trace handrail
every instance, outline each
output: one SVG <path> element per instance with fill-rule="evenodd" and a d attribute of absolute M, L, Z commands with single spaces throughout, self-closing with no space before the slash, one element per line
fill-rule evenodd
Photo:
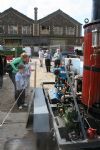
<path fill-rule="evenodd" d="M 35 65 L 34 74 L 34 88 L 36 88 L 36 75 L 37 63 L 35 61 Z"/>
<path fill-rule="evenodd" d="M 85 140 L 86 138 L 86 133 L 84 127 L 84 125 L 82 121 L 79 109 L 76 99 L 76 97 L 75 93 L 73 89 L 73 85 L 72 84 L 69 76 L 68 73 L 67 69 L 66 68 L 66 73 L 67 77 L 70 87 L 72 94 L 72 96 L 74 101 L 75 107 L 77 111 L 79 119 L 81 126 L 82 131 L 84 138 Z"/>

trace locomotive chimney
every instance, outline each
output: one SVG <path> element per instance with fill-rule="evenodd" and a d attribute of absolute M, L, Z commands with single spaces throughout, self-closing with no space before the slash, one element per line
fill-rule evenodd
<path fill-rule="evenodd" d="M 100 0 L 93 0 L 93 5 L 92 10 L 93 8 L 92 13 L 92 21 L 99 20 L 100 20 Z"/>
<path fill-rule="evenodd" d="M 38 27 L 37 16 L 37 12 L 38 8 L 36 6 L 34 9 L 34 31 L 33 31 L 35 36 L 37 36 L 38 32 Z"/>
<path fill-rule="evenodd" d="M 37 12 L 38 8 L 36 6 L 34 9 L 34 20 L 37 21 Z"/>

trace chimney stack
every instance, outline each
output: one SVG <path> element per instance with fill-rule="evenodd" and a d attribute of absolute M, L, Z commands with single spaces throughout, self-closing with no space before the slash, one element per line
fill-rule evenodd
<path fill-rule="evenodd" d="M 38 34 L 38 26 L 37 13 L 38 8 L 36 6 L 34 9 L 34 31 L 33 31 L 35 36 L 39 35 Z"/>
<path fill-rule="evenodd" d="M 34 21 L 37 21 L 37 12 L 38 8 L 36 6 L 34 9 Z"/>
<path fill-rule="evenodd" d="M 92 14 L 92 21 L 100 20 L 100 0 L 93 0 Z"/>

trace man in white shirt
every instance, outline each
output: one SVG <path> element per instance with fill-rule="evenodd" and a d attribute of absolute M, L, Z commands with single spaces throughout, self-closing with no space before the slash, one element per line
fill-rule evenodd
<path fill-rule="evenodd" d="M 39 55 L 40 67 L 43 67 L 43 61 L 44 55 L 44 51 L 40 49 L 39 51 Z"/>
<path fill-rule="evenodd" d="M 54 57 L 55 67 L 59 67 L 62 60 L 62 55 L 59 48 L 58 50 L 57 48 L 55 55 L 54 53 Z"/>

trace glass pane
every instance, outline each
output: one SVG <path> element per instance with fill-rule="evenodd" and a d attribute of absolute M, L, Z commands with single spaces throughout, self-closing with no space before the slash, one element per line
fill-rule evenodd
<path fill-rule="evenodd" d="M 18 26 L 9 26 L 9 31 L 8 29 L 10 35 L 11 34 L 17 34 L 17 30 L 18 32 L 17 27 Z"/>
<path fill-rule="evenodd" d="M 23 26 L 22 29 L 22 34 L 30 34 L 31 30 L 30 32 L 30 26 Z"/>
<path fill-rule="evenodd" d="M 53 27 L 53 31 L 55 35 L 62 35 L 63 33 L 63 27 Z"/>
<path fill-rule="evenodd" d="M 92 33 L 92 47 L 96 47 L 97 45 L 97 31 L 94 30 Z"/>
<path fill-rule="evenodd" d="M 74 35 L 75 33 L 75 28 L 73 27 L 66 27 L 65 30 L 66 35 Z"/>

